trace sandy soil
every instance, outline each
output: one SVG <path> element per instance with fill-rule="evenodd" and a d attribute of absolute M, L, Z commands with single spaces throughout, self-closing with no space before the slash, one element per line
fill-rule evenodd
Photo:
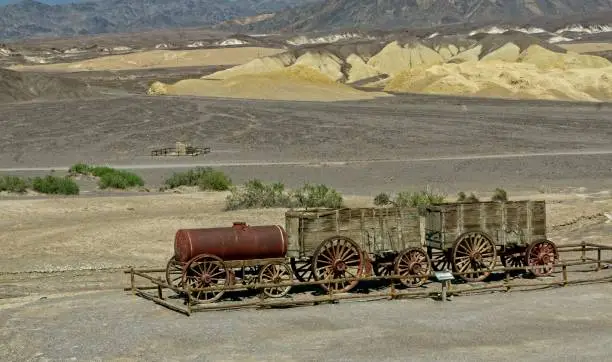
<path fill-rule="evenodd" d="M 111 55 L 77 62 L 34 65 L 16 65 L 8 68 L 14 70 L 67 72 L 82 71 L 127 70 L 179 67 L 231 65 L 241 64 L 257 58 L 273 55 L 282 52 L 282 49 L 255 47 L 240 47 L 236 48 L 203 49 L 189 50 L 152 50 L 119 55 Z"/>
<path fill-rule="evenodd" d="M 190 193 L 142 197 L 84 198 L 70 198 L 39 200 L 0 200 L 0 244 L 4 245 L 0 252 L 1 272 L 52 271 L 99 268 L 120 268 L 128 265 L 161 267 L 172 256 L 174 232 L 180 228 L 231 226 L 232 221 L 244 221 L 252 225 L 265 224 L 275 224 L 284 225 L 284 209 L 263 210 L 223 211 L 225 193 Z M 571 228 L 602 224 L 607 220 L 602 212 L 612 212 L 612 198 L 583 199 L 574 195 L 527 195 L 529 198 L 549 199 L 548 224 L 552 231 L 550 237 L 555 241 Z M 371 206 L 371 198 L 348 196 L 347 207 Z M 593 242 L 611 242 L 605 234 L 592 238 Z"/>

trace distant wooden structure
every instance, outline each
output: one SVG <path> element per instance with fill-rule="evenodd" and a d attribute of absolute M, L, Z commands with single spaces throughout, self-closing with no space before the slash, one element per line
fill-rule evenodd
<path fill-rule="evenodd" d="M 198 155 L 210 153 L 211 150 L 210 147 L 194 147 L 190 145 L 180 142 L 176 142 L 175 147 L 164 148 L 160 149 L 156 149 L 151 151 L 151 156 L 198 156 Z"/>

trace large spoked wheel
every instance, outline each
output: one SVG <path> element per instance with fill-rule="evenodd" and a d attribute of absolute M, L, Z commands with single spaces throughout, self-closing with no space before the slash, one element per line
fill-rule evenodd
<path fill-rule="evenodd" d="M 271 263 L 263 266 L 259 273 L 259 283 L 264 284 L 277 284 L 291 282 L 293 279 L 293 273 L 289 265 L 282 263 Z M 274 298 L 278 298 L 283 297 L 289 293 L 291 286 L 279 286 L 277 287 L 264 288 L 263 292 L 267 297 Z"/>
<path fill-rule="evenodd" d="M 449 251 L 444 251 L 440 250 L 435 252 L 432 247 L 427 247 L 427 253 L 434 271 L 438 271 L 451 270 L 450 255 Z"/>
<path fill-rule="evenodd" d="M 538 277 L 551 275 L 554 270 L 554 265 L 558 259 L 558 252 L 554 243 L 547 240 L 538 240 L 529 245 L 526 250 L 525 257 L 525 262 L 528 266 L 530 271 L 536 276 Z"/>
<path fill-rule="evenodd" d="M 166 268 L 166 280 L 167 284 L 176 288 L 182 288 L 183 268 L 183 264 L 177 261 L 174 256 L 168 261 Z"/>
<path fill-rule="evenodd" d="M 496 248 L 491 238 L 480 232 L 468 232 L 459 236 L 455 242 L 452 252 L 452 258 L 453 268 L 456 273 L 468 273 L 460 275 L 462 279 L 468 282 L 475 282 L 482 281 L 489 276 L 496 262 Z"/>
<path fill-rule="evenodd" d="M 404 285 L 410 288 L 415 288 L 421 286 L 428 280 L 429 274 L 431 271 L 431 265 L 429 257 L 424 250 L 417 248 L 410 248 L 401 252 L 397 257 L 395 263 L 395 274 L 399 276 L 411 277 L 406 279 L 400 279 L 400 282 Z"/>
<path fill-rule="evenodd" d="M 313 275 L 316 281 L 361 277 L 364 271 L 364 267 L 365 261 L 362 252 L 357 244 L 352 240 L 348 238 L 340 236 L 336 236 L 327 239 L 322 242 L 313 255 L 312 266 Z M 358 281 L 339 281 L 321 285 L 327 291 L 331 290 L 338 293 L 349 291 L 357 285 Z"/>
<path fill-rule="evenodd" d="M 294 258 L 290 259 L 292 269 L 295 276 L 300 282 L 306 282 L 311 281 L 313 277 L 312 274 L 312 266 L 310 262 L 299 261 Z"/>
<path fill-rule="evenodd" d="M 205 288 L 223 286 L 230 286 L 230 273 L 221 259 L 216 256 L 203 254 L 196 257 L 189 261 L 185 269 L 182 282 L 184 286 L 188 286 L 193 289 L 200 288 Z M 200 302 L 205 302 L 209 303 L 219 300 L 225 291 L 223 290 L 213 290 L 211 291 L 194 291 L 190 294 Z"/>

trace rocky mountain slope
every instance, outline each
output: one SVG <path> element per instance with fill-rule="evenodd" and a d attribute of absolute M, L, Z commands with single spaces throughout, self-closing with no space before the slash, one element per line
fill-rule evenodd
<path fill-rule="evenodd" d="M 262 19 L 230 19 L 217 27 L 237 31 L 254 31 L 258 32 L 281 31 L 315 31 L 348 28 L 430 27 L 466 23 L 489 23 L 493 21 L 505 21 L 521 23 L 537 17 L 542 18 L 556 18 L 566 16 L 591 16 L 603 11 L 612 11 L 612 0 L 441 0 L 328 0 L 321 3 L 312 3 L 284 10 Z"/>
<path fill-rule="evenodd" d="M 309 3 L 316 0 L 148 0 L 102 0 L 81 2 L 74 4 L 48 5 L 34 0 L 24 0 L 20 2 L 0 7 L 0 38 L 9 39 L 37 36 L 65 36 L 121 32 L 154 29 L 213 25 L 237 17 L 252 16 L 258 14 L 279 11 L 287 7 Z"/>
<path fill-rule="evenodd" d="M 0 103 L 19 101 L 42 100 L 47 100 L 70 99 L 88 97 L 95 95 L 99 95 L 99 89 L 91 88 L 87 83 L 74 79 L 69 79 L 48 75 L 33 73 L 23 73 L 1 68 L 0 69 Z"/>

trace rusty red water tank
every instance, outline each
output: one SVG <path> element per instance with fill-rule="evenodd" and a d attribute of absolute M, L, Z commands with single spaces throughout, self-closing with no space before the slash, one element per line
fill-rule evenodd
<path fill-rule="evenodd" d="M 224 260 L 242 260 L 272 258 L 282 258 L 286 255 L 288 244 L 287 232 L 280 225 L 262 226 L 250 226 L 243 222 L 234 222 L 232 227 L 192 229 L 179 229 L 175 236 L 175 256 L 178 261 L 185 262 L 200 254 L 209 254 L 214 255 Z"/>

